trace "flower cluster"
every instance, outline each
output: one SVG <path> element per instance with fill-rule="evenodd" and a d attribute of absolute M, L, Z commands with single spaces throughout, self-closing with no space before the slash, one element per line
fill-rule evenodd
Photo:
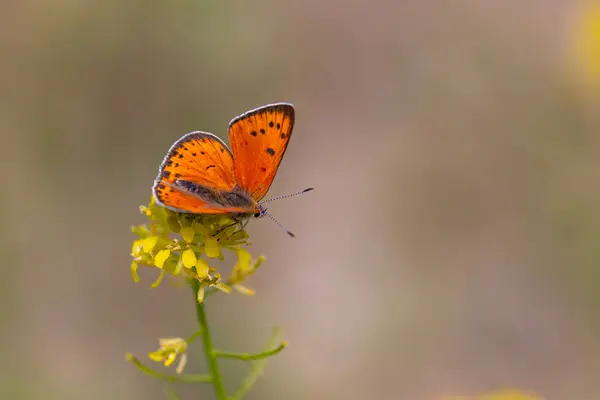
<path fill-rule="evenodd" d="M 140 281 L 138 273 L 139 265 L 159 269 L 159 276 L 152 286 L 158 286 L 166 274 L 200 280 L 201 289 L 198 293 L 198 301 L 202 303 L 205 293 L 205 288 L 217 289 L 229 293 L 232 287 L 241 293 L 249 295 L 255 293 L 241 284 L 251 275 L 254 274 L 265 258 L 261 256 L 254 260 L 249 252 L 244 247 L 250 245 L 248 233 L 243 229 L 243 223 L 226 216 L 188 214 L 175 212 L 157 205 L 153 197 L 149 205 L 140 207 L 140 211 L 148 218 L 148 224 L 134 226 L 130 229 L 139 238 L 133 242 L 131 270 L 134 282 Z M 231 271 L 230 278 L 224 282 L 216 268 L 212 266 L 213 260 L 224 260 L 223 250 L 228 250 L 237 255 L 237 262 Z"/>
<path fill-rule="evenodd" d="M 181 338 L 160 338 L 159 343 L 160 347 L 157 351 L 149 353 L 149 358 L 154 361 L 163 363 L 167 367 L 174 363 L 179 355 L 180 359 L 176 369 L 177 374 L 181 374 L 187 362 L 187 355 L 188 341 Z"/>

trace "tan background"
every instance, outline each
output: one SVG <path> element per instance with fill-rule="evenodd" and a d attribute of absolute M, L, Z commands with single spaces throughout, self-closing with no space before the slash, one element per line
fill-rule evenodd
<path fill-rule="evenodd" d="M 577 3 L 571 0 L 453 1 L 158 1 L 12 1 L 0 4 L 0 142 L 2 146 L 1 315 L 0 398 L 13 399 L 162 399 L 162 385 L 137 372 L 122 357 L 129 350 L 142 357 L 157 346 L 157 337 L 189 335 L 195 328 L 191 292 L 170 285 L 149 289 L 154 274 L 145 273 L 137 286 L 129 277 L 131 225 L 144 221 L 137 208 L 148 200 L 158 164 L 172 142 L 187 131 L 201 129 L 224 136 L 229 119 L 245 110 L 276 101 L 292 101 L 298 109 L 295 133 L 270 195 L 283 194 L 313 186 L 313 193 L 272 205 L 270 211 L 298 236 L 293 241 L 268 220 L 251 221 L 252 253 L 268 255 L 264 270 L 250 282 L 259 295 L 211 298 L 209 313 L 218 347 L 243 351 L 261 348 L 274 325 L 281 325 L 291 346 L 271 362 L 249 399 L 435 399 L 446 394 L 470 394 L 508 386 L 536 390 L 551 399 L 590 399 L 599 397 L 600 352 L 599 269 L 600 256 L 599 115 L 569 67 L 570 32 L 574 29 Z M 184 399 L 212 399 L 210 387 L 177 387 Z M 224 363 L 228 387 L 233 388 L 244 373 L 244 364 Z M 196 351 L 188 370 L 200 371 L 205 367 Z"/>

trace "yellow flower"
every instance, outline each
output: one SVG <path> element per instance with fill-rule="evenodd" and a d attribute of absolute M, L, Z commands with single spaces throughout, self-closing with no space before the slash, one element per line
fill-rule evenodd
<path fill-rule="evenodd" d="M 441 400 L 544 400 L 543 398 L 538 396 L 531 393 L 527 393 L 520 391 L 512 389 L 503 390 L 481 395 L 475 396 L 455 396 L 445 397 Z"/>
<path fill-rule="evenodd" d="M 163 363 L 167 367 L 173 364 L 179 355 L 179 362 L 176 368 L 176 372 L 180 374 L 182 373 L 187 361 L 187 352 L 188 344 L 183 338 L 161 338 L 159 341 L 160 348 L 156 351 L 148 354 L 149 358 L 154 361 Z"/>
<path fill-rule="evenodd" d="M 234 267 L 231 274 L 230 282 L 237 291 L 246 295 L 253 295 L 254 291 L 240 284 L 250 276 L 253 275 L 265 259 L 265 256 L 260 256 L 256 261 L 252 262 L 252 256 L 248 251 L 242 248 L 235 248 L 238 256 L 238 261 Z"/>
<path fill-rule="evenodd" d="M 228 283 L 234 285 L 238 291 L 247 294 L 254 293 L 249 289 L 245 288 L 239 284 L 255 272 L 264 259 L 263 255 L 253 262 L 251 254 L 245 249 L 250 243 L 248 234 L 239 223 L 226 216 L 202 215 L 177 213 L 157 205 L 152 197 L 149 205 L 140 207 L 141 212 L 148 220 L 148 224 L 131 227 L 132 232 L 138 237 L 133 243 L 131 253 L 132 257 L 131 272 L 135 282 L 139 282 L 139 267 L 144 266 L 158 269 L 160 274 L 152 286 L 156 287 L 160 284 L 165 275 L 177 276 L 201 280 L 203 286 L 212 286 L 224 292 L 231 292 Z M 234 268 L 229 282 L 222 282 L 218 273 L 211 262 L 224 260 L 223 250 L 232 252 L 237 255 L 238 260 Z"/>
<path fill-rule="evenodd" d="M 600 1 L 587 1 L 581 6 L 572 35 L 572 43 L 571 52 L 568 60 L 575 71 L 576 75 L 586 89 L 598 93 L 600 90 Z"/>

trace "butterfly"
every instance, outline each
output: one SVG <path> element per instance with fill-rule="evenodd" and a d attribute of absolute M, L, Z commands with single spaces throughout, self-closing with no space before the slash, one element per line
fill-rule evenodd
<path fill-rule="evenodd" d="M 198 131 L 188 133 L 174 143 L 161 164 L 152 189 L 156 202 L 160 205 L 177 212 L 200 214 L 227 215 L 235 219 L 268 215 L 279 225 L 259 201 L 264 198 L 273 181 L 291 138 L 295 117 L 295 109 L 291 103 L 275 103 L 247 111 L 229 122 L 229 134 L 230 150 L 224 142 L 214 134 Z M 281 198 L 312 190 L 311 188 Z"/>

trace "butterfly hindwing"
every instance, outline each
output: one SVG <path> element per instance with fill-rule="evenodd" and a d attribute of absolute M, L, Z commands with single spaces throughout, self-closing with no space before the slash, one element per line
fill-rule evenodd
<path fill-rule="evenodd" d="M 239 186 L 250 194 L 254 200 L 258 201 L 264 197 L 272 183 L 291 137 L 295 114 L 293 105 L 286 103 L 278 103 L 261 107 L 247 112 L 232 120 L 229 126 L 229 139 L 234 158 L 235 177 Z"/>
<path fill-rule="evenodd" d="M 211 214 L 218 214 L 248 211 L 241 208 L 233 208 L 216 201 L 218 193 L 226 193 L 231 191 L 236 184 L 233 166 L 233 158 L 231 152 L 219 138 L 212 134 L 198 131 L 187 134 L 174 143 L 161 165 L 153 188 L 153 192 L 158 203 L 176 211 Z"/>
<path fill-rule="evenodd" d="M 202 214 L 244 214 L 249 213 L 247 209 L 229 207 L 225 207 L 216 203 L 208 201 L 204 198 L 186 191 L 174 184 L 171 184 L 164 181 L 159 181 L 155 184 L 154 191 L 155 197 L 158 203 L 174 211 L 180 212 Z"/>

